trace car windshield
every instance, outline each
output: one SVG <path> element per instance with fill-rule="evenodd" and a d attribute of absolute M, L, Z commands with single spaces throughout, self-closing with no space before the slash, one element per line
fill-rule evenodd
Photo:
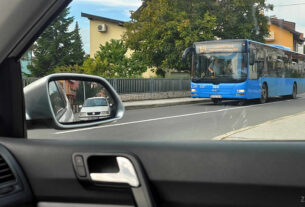
<path fill-rule="evenodd" d="M 106 100 L 102 98 L 97 98 L 99 99 L 87 99 L 84 103 L 83 107 L 89 107 L 104 106 L 108 106 L 108 104 Z"/>
<path fill-rule="evenodd" d="M 82 76 L 73 80 L 60 80 L 58 83 L 65 94 L 60 94 L 54 84 L 48 85 L 50 96 L 46 103 L 53 103 L 51 108 L 55 115 L 63 120 L 68 118 L 80 124 L 111 120 L 124 115 L 122 119 L 104 126 L 105 122 L 92 128 L 87 125 L 79 131 L 66 129 L 63 133 L 54 129 L 41 130 L 31 127 L 34 123 L 29 123 L 28 134 L 29 138 L 80 138 L 155 141 L 215 141 L 240 140 L 244 141 L 271 140 L 304 140 L 305 106 L 305 59 L 304 50 L 305 18 L 303 14 L 305 10 L 305 3 L 297 0 L 257 0 L 245 1 L 213 0 L 209 1 L 195 0 L 75 0 L 65 7 L 25 52 L 20 60 L 23 82 L 26 87 L 47 75 L 75 73 Z M 108 82 L 90 81 L 86 74 Z M 95 110 L 97 106 L 107 106 L 107 110 Z"/>

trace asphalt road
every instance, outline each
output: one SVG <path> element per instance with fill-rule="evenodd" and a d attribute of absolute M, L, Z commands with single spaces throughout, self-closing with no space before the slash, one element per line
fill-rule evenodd
<path fill-rule="evenodd" d="M 258 124 L 284 116 L 296 114 L 305 111 L 305 95 L 299 95 L 297 99 L 293 100 L 287 99 L 274 99 L 265 104 L 260 104 L 253 102 L 248 103 L 243 106 L 238 106 L 232 101 L 226 102 L 221 105 L 214 105 L 210 102 L 182 105 L 154 108 L 132 110 L 126 111 L 124 118 L 116 123 L 88 128 L 69 130 L 40 129 L 28 130 L 28 138 L 61 139 L 83 139 L 87 140 L 91 139 L 115 140 L 119 141 L 130 140 L 147 140 L 151 141 L 156 140 L 174 141 L 181 140 L 210 140 L 215 137 L 234 130 L 249 126 Z"/>

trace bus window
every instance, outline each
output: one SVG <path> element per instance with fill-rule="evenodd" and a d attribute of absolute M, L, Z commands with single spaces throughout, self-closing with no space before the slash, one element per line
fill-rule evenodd
<path fill-rule="evenodd" d="M 252 80 L 257 80 L 258 78 L 258 71 L 257 66 L 257 62 L 256 60 L 254 65 L 249 65 L 249 79 Z"/>
<path fill-rule="evenodd" d="M 291 70 L 292 74 L 292 77 L 295 78 L 298 76 L 298 71 L 297 73 L 298 67 L 298 63 L 296 61 L 298 60 L 292 60 L 291 64 L 291 68 L 292 72 Z"/>
<path fill-rule="evenodd" d="M 301 59 L 299 59 L 298 69 L 299 73 L 299 77 L 304 77 L 304 61 Z"/>
<path fill-rule="evenodd" d="M 276 73 L 276 77 L 283 77 L 281 78 L 285 77 L 284 68 L 284 64 L 283 55 L 279 53 L 278 52 L 277 56 L 275 68 Z"/>
<path fill-rule="evenodd" d="M 264 60 L 264 52 L 260 46 L 254 44 L 250 44 L 250 52 L 249 57 L 254 55 L 251 53 L 254 53 L 255 60 L 254 65 L 250 65 L 250 62 L 249 65 L 249 79 L 252 80 L 257 80 L 262 74 L 262 66 L 264 65 L 264 61 L 262 61 L 262 57 Z"/>
<path fill-rule="evenodd" d="M 268 75 L 270 77 L 278 77 L 279 75 L 279 71 L 278 73 L 277 66 L 278 58 L 277 49 L 269 48 L 268 47 L 267 54 L 267 59 Z"/>
<path fill-rule="evenodd" d="M 267 67 L 268 73 L 267 71 L 268 75 L 268 76 L 272 77 L 273 75 L 273 60 L 272 55 L 268 55 L 267 58 Z"/>
<path fill-rule="evenodd" d="M 299 78 L 300 76 L 299 66 L 299 62 L 298 55 L 296 54 L 292 54 L 291 67 L 291 77 L 294 78 Z"/>
<path fill-rule="evenodd" d="M 289 59 L 289 54 L 287 53 L 283 55 L 283 59 L 284 67 L 283 69 L 284 77 L 288 78 L 289 76 L 290 78 L 289 71 L 289 66 L 290 68 Z"/>
<path fill-rule="evenodd" d="M 299 62 L 301 63 L 299 65 L 301 73 L 301 77 L 304 78 L 305 74 L 305 63 L 303 59 Z"/>
<path fill-rule="evenodd" d="M 263 49 L 259 49 L 261 50 L 258 50 L 257 55 L 257 60 L 256 64 L 258 72 L 258 76 L 260 77 L 264 76 L 265 60 L 265 51 Z"/>

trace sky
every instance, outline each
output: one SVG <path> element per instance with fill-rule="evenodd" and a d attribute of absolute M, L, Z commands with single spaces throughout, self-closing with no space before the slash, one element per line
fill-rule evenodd
<path fill-rule="evenodd" d="M 88 55 L 90 50 L 89 37 L 89 21 L 87 18 L 81 17 L 81 12 L 87 13 L 95 15 L 119 20 L 126 21 L 130 20 L 130 10 L 137 10 L 141 5 L 141 0 L 74 0 L 70 5 L 70 15 L 75 17 L 75 20 L 78 21 L 83 42 L 85 51 Z M 269 16 L 271 15 L 275 15 L 279 18 L 294 22 L 296 23 L 296 30 L 305 34 L 305 15 L 303 15 L 305 8 L 305 0 L 267 0 L 267 3 L 274 5 L 274 10 L 264 13 Z M 75 26 L 71 25 L 71 30 Z"/>
<path fill-rule="evenodd" d="M 267 3 L 275 5 L 273 11 L 270 11 L 265 14 L 270 15 L 276 15 L 278 19 L 283 19 L 289 21 L 295 22 L 296 24 L 296 30 L 305 34 L 305 15 L 303 15 L 305 10 L 305 0 L 267 0 Z"/>

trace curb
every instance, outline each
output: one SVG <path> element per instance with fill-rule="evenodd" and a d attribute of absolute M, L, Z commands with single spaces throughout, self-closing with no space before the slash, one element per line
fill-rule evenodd
<path fill-rule="evenodd" d="M 262 124 L 251 126 L 246 127 L 239 129 L 231 131 L 219 136 L 212 138 L 212 140 L 215 140 L 222 141 L 231 136 L 240 132 L 241 132 L 257 127 L 260 125 L 264 124 L 266 123 L 262 123 Z"/>
<path fill-rule="evenodd" d="M 125 110 L 143 109 L 148 108 L 153 108 L 169 106 L 181 105 L 188 104 L 197 103 L 201 103 L 210 102 L 210 99 L 205 99 L 207 100 L 194 100 L 188 101 L 174 102 L 164 103 L 152 104 L 148 104 L 140 105 L 142 104 L 136 105 L 125 106 Z"/>

